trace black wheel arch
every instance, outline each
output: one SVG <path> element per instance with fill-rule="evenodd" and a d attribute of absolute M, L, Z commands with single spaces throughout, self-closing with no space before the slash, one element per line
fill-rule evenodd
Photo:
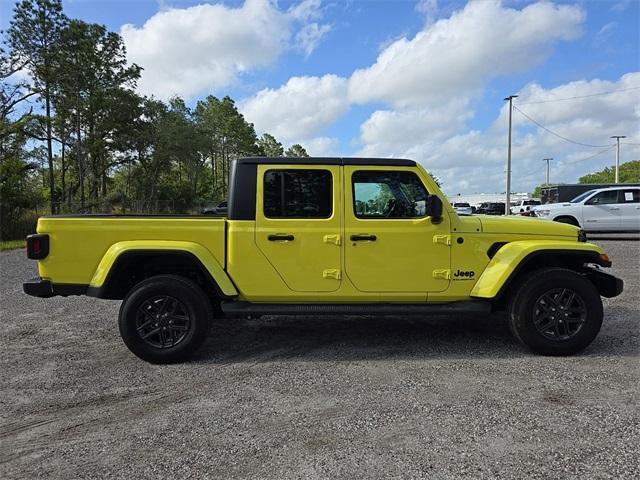
<path fill-rule="evenodd" d="M 223 292 L 211 274 L 198 258 L 191 252 L 180 250 L 130 250 L 122 253 L 117 257 L 108 273 L 102 286 L 88 288 L 86 294 L 94 297 L 108 299 L 123 299 L 134 286 L 142 281 L 157 275 L 177 275 L 190 279 L 199 285 L 207 295 L 219 299 L 226 299 L 231 298 Z"/>
<path fill-rule="evenodd" d="M 594 270 L 586 265 L 593 264 L 603 267 L 611 267 L 611 262 L 602 258 L 598 252 L 587 250 L 564 250 L 552 249 L 535 251 L 526 256 L 516 267 L 502 286 L 494 299 L 494 303 L 498 309 L 505 306 L 506 302 L 511 294 L 515 285 L 529 274 L 537 270 L 549 268 L 565 268 L 586 276 L 594 285 L 602 296 L 610 297 L 613 290 L 617 289 L 610 284 L 620 280 L 602 271 L 595 281 L 596 276 L 591 274 Z M 611 277 L 609 281 L 606 277 Z"/>
<path fill-rule="evenodd" d="M 561 223 L 566 223 L 580 227 L 581 227 L 580 223 L 577 218 L 572 215 L 561 215 L 553 219 L 553 221 Z M 570 220 L 570 222 L 562 222 L 563 219 Z"/>

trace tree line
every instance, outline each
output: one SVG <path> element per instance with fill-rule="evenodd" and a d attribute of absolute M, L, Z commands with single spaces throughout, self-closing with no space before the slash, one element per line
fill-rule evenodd
<path fill-rule="evenodd" d="M 209 96 L 190 107 L 178 96 L 166 102 L 136 93 L 136 85 L 143 67 L 127 62 L 123 38 L 103 26 L 69 18 L 64 13 L 61 0 L 24 0 L 16 4 L 9 27 L 2 35 L 0 54 L 0 210 L 3 232 L 34 206 L 51 213 L 103 211 L 113 204 L 128 205 L 130 210 L 185 212 L 227 198 L 229 165 L 234 158 L 253 155 L 284 156 L 307 156 L 305 149 L 297 144 L 287 149 L 270 134 L 257 136 L 253 125 L 242 116 L 232 98 Z"/>
<path fill-rule="evenodd" d="M 615 178 L 615 166 L 606 166 L 603 170 L 591 173 L 581 176 L 578 180 L 578 184 L 614 184 Z M 640 160 L 633 160 L 619 164 L 619 183 L 640 183 Z M 540 198 L 542 195 L 542 190 L 547 184 L 541 184 L 536 187 L 531 195 L 535 198 Z"/>

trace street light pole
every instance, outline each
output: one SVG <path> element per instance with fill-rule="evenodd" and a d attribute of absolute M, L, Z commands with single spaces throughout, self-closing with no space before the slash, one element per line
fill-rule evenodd
<path fill-rule="evenodd" d="M 623 135 L 619 136 L 612 136 L 609 138 L 616 139 L 617 143 L 616 144 L 616 154 L 615 173 L 615 184 L 619 183 L 619 170 L 620 148 L 620 139 L 622 138 L 626 138 L 626 136 Z"/>
<path fill-rule="evenodd" d="M 550 176 L 550 161 L 554 160 L 552 159 L 554 158 L 545 158 L 542 160 L 547 162 L 546 169 L 546 180 L 545 185 L 549 186 Z"/>
<path fill-rule="evenodd" d="M 518 95 L 511 95 L 503 99 L 509 102 L 508 131 L 508 145 L 507 160 L 506 183 L 506 194 L 505 215 L 509 215 L 511 206 L 510 204 L 511 192 L 511 160 L 512 138 L 512 121 L 513 103 L 513 99 L 518 97 Z"/>

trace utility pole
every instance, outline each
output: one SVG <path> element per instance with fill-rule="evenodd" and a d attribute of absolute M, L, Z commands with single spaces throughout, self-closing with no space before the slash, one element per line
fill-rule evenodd
<path fill-rule="evenodd" d="M 543 161 L 546 161 L 547 165 L 546 166 L 546 180 L 545 185 L 549 185 L 550 183 L 550 161 L 554 160 L 552 159 L 554 158 L 544 158 Z"/>
<path fill-rule="evenodd" d="M 509 102 L 508 141 L 507 167 L 506 172 L 506 194 L 505 215 L 509 215 L 511 206 L 510 204 L 511 192 L 511 158 L 512 136 L 512 121 L 513 103 L 513 99 L 518 97 L 518 95 L 511 95 L 503 99 Z"/>
<path fill-rule="evenodd" d="M 619 183 L 619 171 L 620 149 L 620 139 L 622 138 L 626 138 L 626 136 L 623 135 L 619 136 L 612 136 L 609 138 L 616 139 L 617 143 L 616 144 L 616 153 L 615 174 L 615 184 Z"/>

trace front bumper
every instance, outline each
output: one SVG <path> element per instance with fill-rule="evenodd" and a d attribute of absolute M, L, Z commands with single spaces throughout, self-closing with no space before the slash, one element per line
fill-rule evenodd
<path fill-rule="evenodd" d="M 587 278 L 591 281 L 598 290 L 601 296 L 609 298 L 617 296 L 624 290 L 624 284 L 623 280 L 612 275 L 601 271 L 601 270 L 589 267 L 585 273 Z"/>
<path fill-rule="evenodd" d="M 48 280 L 37 277 L 23 283 L 23 291 L 28 295 L 41 298 L 49 298 L 58 295 L 62 296 L 77 295 L 83 295 L 87 292 L 88 285 L 70 284 L 53 284 Z"/>

